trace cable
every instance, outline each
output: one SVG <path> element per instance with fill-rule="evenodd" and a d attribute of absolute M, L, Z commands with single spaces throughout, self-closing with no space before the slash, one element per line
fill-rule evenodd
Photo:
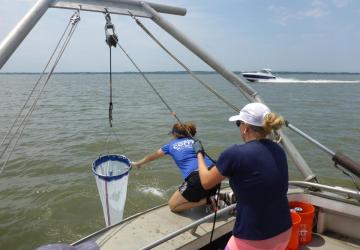
<path fill-rule="evenodd" d="M 156 94 L 166 107 L 169 111 L 170 113 L 186 131 L 189 137 L 195 140 L 197 140 L 196 138 L 192 136 L 189 130 L 184 126 L 184 122 L 183 124 L 180 119 L 173 110 L 150 81 L 143 72 L 129 55 L 121 45 L 122 44 L 117 43 L 117 44 L 134 66 L 143 77 L 145 80 Z M 216 163 L 216 161 L 205 152 L 205 155 L 214 163 Z"/>
<path fill-rule="evenodd" d="M 112 52 L 111 47 L 116 47 L 118 40 L 118 38 L 115 32 L 115 26 L 112 24 L 111 19 L 110 13 L 108 11 L 106 7 L 105 9 L 105 17 L 106 23 L 104 28 L 105 30 L 105 40 L 109 47 L 109 83 L 110 91 L 109 112 L 109 124 L 111 128 L 112 126 L 112 119 L 113 121 L 112 113 L 113 109 L 112 96 Z"/>
<path fill-rule="evenodd" d="M 109 46 L 109 52 L 110 50 L 109 58 L 110 62 L 109 63 L 109 85 L 110 91 L 109 98 L 110 96 L 109 107 L 109 124 L 111 128 L 112 126 L 112 119 L 113 121 L 112 113 L 113 109 L 112 96 L 112 59 L 111 46 Z"/>
<path fill-rule="evenodd" d="M 45 72 L 57 50 L 64 36 L 70 25 L 70 22 L 69 22 L 62 35 L 60 39 L 48 61 L 41 74 L 31 91 L 27 99 L 20 110 L 16 118 L 8 131 L 0 145 L 0 149 L 2 147 L 5 141 L 10 134 L 15 125 L 18 121 L 21 115 L 24 110 L 30 99 L 45 73 Z M 0 156 L 0 160 L 1 159 L 8 147 L 6 147 L 3 151 Z M 8 145 L 11 143 L 12 139 L 8 142 L 7 146 Z M 16 135 L 17 131 L 18 133 L 19 127 L 15 133 Z"/>
<path fill-rule="evenodd" d="M 215 226 L 217 217 L 217 209 L 218 211 L 217 207 L 214 213 L 214 216 L 212 229 L 210 239 L 210 243 L 212 242 L 214 230 L 215 230 Z M 217 190 L 216 205 L 217 206 L 218 206 L 220 197 L 221 181 L 220 183 Z"/>
<path fill-rule="evenodd" d="M 222 96 L 215 90 L 209 85 L 198 77 L 193 71 L 182 62 L 164 46 L 147 28 L 142 24 L 140 20 L 129 11 L 128 11 L 130 15 L 136 22 L 153 40 L 171 57 L 178 63 L 196 80 L 222 101 L 229 107 L 233 109 L 234 111 L 238 112 L 241 110 L 232 104 L 225 98 Z"/>
<path fill-rule="evenodd" d="M 45 82 L 43 85 L 36 98 L 29 109 L 27 113 L 18 127 L 15 133 L 0 156 L 0 160 L 5 153 L 18 132 L 20 132 L 15 143 L 10 151 L 6 160 L 3 164 L 0 169 L 0 175 L 1 175 L 7 163 L 11 157 L 13 152 L 17 145 L 21 137 L 26 126 L 26 123 L 33 112 L 40 97 L 47 84 L 55 69 L 69 42 L 70 42 L 72 36 L 77 26 L 80 19 L 79 12 L 80 11 L 76 11 L 74 15 L 73 14 L 71 18 L 69 24 L 73 24 L 68 34 L 53 65 L 50 71 L 47 75 Z M 43 72 L 44 73 L 56 51 L 59 47 L 64 36 L 69 26 L 68 24 L 57 46 Z M 35 88 L 34 88 L 30 95 L 34 92 Z M 22 109 L 19 115 L 20 115 L 23 110 Z M 40 82 L 41 76 L 38 82 Z M 36 82 L 36 87 L 38 84 Z M 29 101 L 27 99 L 26 103 Z M 24 107 L 27 105 L 25 103 Z M 17 122 L 15 120 L 14 124 Z"/>

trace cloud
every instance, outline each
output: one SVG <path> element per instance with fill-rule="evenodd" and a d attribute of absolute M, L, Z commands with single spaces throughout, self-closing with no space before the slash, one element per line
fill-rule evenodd
<path fill-rule="evenodd" d="M 333 0 L 334 5 L 338 8 L 343 8 L 348 6 L 351 1 L 352 0 Z"/>
<path fill-rule="evenodd" d="M 280 6 L 271 6 L 270 5 L 269 10 L 275 14 L 275 18 L 276 22 L 282 25 L 286 25 L 289 19 L 292 17 L 287 8 Z"/>
<path fill-rule="evenodd" d="M 324 16 L 328 15 L 329 12 L 319 7 L 315 7 L 307 10 L 301 11 L 292 12 L 288 9 L 286 7 L 278 6 L 270 6 L 268 9 L 274 13 L 276 22 L 280 24 L 285 26 L 291 20 L 297 19 L 312 18 L 320 18 Z M 313 1 L 313 4 L 319 5 L 323 2 L 319 1 Z"/>
<path fill-rule="evenodd" d="M 318 8 L 313 8 L 315 9 L 305 10 L 307 11 L 298 12 L 298 14 L 299 16 L 315 18 L 319 18 L 327 15 L 328 13 L 328 12 L 322 9 Z"/>
<path fill-rule="evenodd" d="M 34 3 L 34 4 L 38 1 L 36 0 L 16 0 L 13 2 L 21 3 L 25 2 L 26 3 Z"/>
<path fill-rule="evenodd" d="M 326 37 L 326 35 L 322 33 L 304 33 L 303 35 L 302 33 L 300 37 L 307 40 L 316 40 L 321 39 L 325 37 Z"/>
<path fill-rule="evenodd" d="M 325 7 L 326 5 L 327 4 L 320 0 L 313 0 L 311 3 L 312 6 L 317 7 Z"/>

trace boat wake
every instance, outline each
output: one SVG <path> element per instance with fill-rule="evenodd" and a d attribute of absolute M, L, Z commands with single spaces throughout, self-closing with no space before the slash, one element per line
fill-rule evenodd
<path fill-rule="evenodd" d="M 340 80 L 316 79 L 302 80 L 291 78 L 285 78 L 277 77 L 276 79 L 260 80 L 259 80 L 256 82 L 263 83 L 360 83 L 360 80 Z"/>
<path fill-rule="evenodd" d="M 139 189 L 139 191 L 145 194 L 151 194 L 155 196 L 162 197 L 164 197 L 165 192 L 166 194 L 165 190 L 159 189 L 160 188 L 150 187 L 143 187 Z"/>

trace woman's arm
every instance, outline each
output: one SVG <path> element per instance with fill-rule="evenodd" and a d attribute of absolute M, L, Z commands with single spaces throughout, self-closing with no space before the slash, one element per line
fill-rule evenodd
<path fill-rule="evenodd" d="M 147 163 L 162 157 L 166 154 L 160 149 L 159 149 L 153 153 L 146 156 L 142 159 L 136 162 L 132 162 L 132 165 L 137 167 L 139 168 L 146 164 Z"/>
<path fill-rule="evenodd" d="M 200 153 L 197 153 L 199 172 L 200 180 L 203 187 L 203 188 L 207 190 L 212 188 L 226 178 L 219 171 L 216 166 L 212 167 L 209 171 L 205 162 L 203 154 L 199 152 Z"/>

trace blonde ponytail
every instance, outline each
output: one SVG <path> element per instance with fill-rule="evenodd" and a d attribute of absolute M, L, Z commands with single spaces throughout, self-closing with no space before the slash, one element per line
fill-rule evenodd
<path fill-rule="evenodd" d="M 267 134 L 271 133 L 273 129 L 274 130 L 277 130 L 281 128 L 285 123 L 285 121 L 283 117 L 273 112 L 269 112 L 271 113 L 266 114 L 264 118 L 263 124 L 263 128 Z"/>

